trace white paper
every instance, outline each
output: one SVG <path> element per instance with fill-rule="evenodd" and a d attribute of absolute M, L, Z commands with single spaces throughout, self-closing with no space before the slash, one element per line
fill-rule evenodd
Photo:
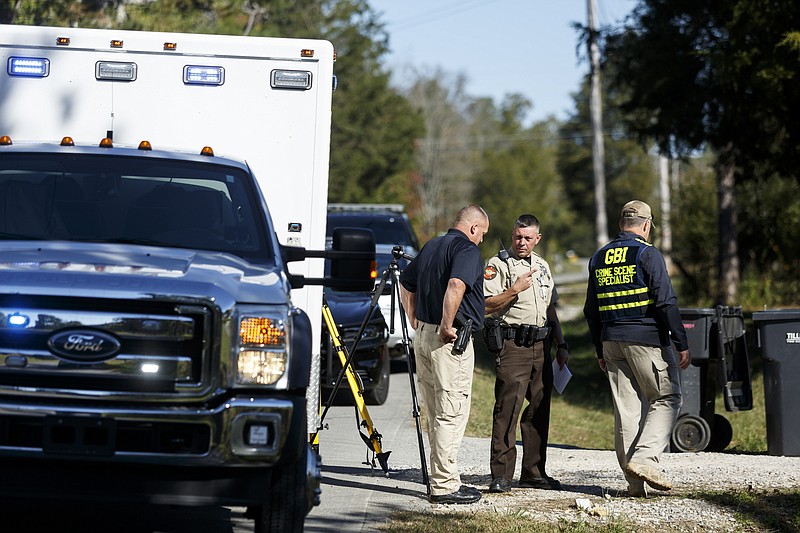
<path fill-rule="evenodd" d="M 553 381 L 553 388 L 561 395 L 572 376 L 572 374 L 567 365 L 565 364 L 563 368 L 559 368 L 559 365 L 556 359 L 553 359 L 552 364 L 554 380 Z"/>

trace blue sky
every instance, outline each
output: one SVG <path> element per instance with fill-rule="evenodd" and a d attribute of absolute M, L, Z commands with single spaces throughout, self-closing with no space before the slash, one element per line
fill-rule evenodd
<path fill-rule="evenodd" d="M 527 119 L 537 121 L 551 115 L 564 120 L 573 107 L 570 94 L 577 91 L 581 80 L 588 70 L 588 61 L 585 47 L 577 54 L 578 34 L 572 27 L 573 22 L 587 24 L 587 0 L 368 0 L 371 6 L 381 17 L 389 34 L 391 52 L 385 64 L 401 77 L 405 66 L 431 71 L 438 66 L 450 74 L 464 73 L 468 79 L 467 92 L 470 96 L 494 98 L 498 104 L 504 95 L 519 92 L 534 103 Z M 636 0 L 597 0 L 596 22 L 599 26 L 618 23 L 636 6 Z"/>

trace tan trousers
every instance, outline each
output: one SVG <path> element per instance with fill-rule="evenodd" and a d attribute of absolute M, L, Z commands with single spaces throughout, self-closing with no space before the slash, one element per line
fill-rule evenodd
<path fill-rule="evenodd" d="M 460 355 L 453 355 L 451 351 L 453 344 L 444 345 L 440 340 L 437 325 L 420 322 L 414 342 L 417 377 L 419 383 L 420 401 L 424 408 L 430 446 L 431 494 L 435 496 L 449 494 L 458 490 L 461 484 L 457 461 L 457 457 L 469 416 L 474 363 L 474 354 L 473 343 L 469 342 L 466 350 Z"/>
<path fill-rule="evenodd" d="M 617 341 L 603 341 L 603 352 L 610 384 L 615 414 L 615 448 L 619 464 L 623 471 L 629 460 L 655 466 L 661 454 L 669 444 L 672 429 L 679 413 L 682 401 L 677 362 L 671 349 Z M 637 484 L 636 480 L 625 476 L 630 485 Z"/>

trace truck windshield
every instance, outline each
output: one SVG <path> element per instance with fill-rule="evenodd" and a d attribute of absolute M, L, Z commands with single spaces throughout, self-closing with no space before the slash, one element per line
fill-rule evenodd
<path fill-rule="evenodd" d="M 126 157 L 83 154 L 7 153 L 0 157 L 0 239 L 60 240 L 144 244 L 223 252 L 272 260 L 272 249 L 264 243 L 265 223 L 258 207 L 252 179 L 239 168 L 181 160 L 169 160 L 152 157 Z"/>

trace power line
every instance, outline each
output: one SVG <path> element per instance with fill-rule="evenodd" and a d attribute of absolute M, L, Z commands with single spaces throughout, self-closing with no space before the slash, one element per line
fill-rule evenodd
<path fill-rule="evenodd" d="M 420 14 L 411 16 L 388 25 L 393 32 L 400 31 L 441 19 L 456 15 L 471 9 L 494 3 L 501 0 L 468 0 L 464 1 L 456 2 L 436 8 Z"/>
<path fill-rule="evenodd" d="M 506 144 L 513 144 L 525 141 L 553 141 L 583 139 L 592 139 L 592 133 L 587 131 L 582 133 L 570 133 L 550 135 L 544 135 L 528 133 L 523 133 L 511 135 L 471 136 L 465 136 L 452 138 L 422 139 L 425 144 L 435 147 L 442 147 L 450 149 L 454 145 L 458 145 L 459 149 L 466 149 L 471 146 L 480 145 L 490 145 L 494 146 Z M 631 140 L 633 136 L 621 130 L 614 130 L 612 131 L 604 131 L 602 135 L 609 138 L 614 141 L 626 139 Z"/>

